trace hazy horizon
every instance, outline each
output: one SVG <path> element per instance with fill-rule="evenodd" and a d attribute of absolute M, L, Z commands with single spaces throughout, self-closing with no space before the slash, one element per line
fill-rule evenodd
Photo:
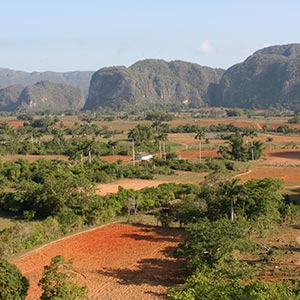
<path fill-rule="evenodd" d="M 162 4 L 158 1 L 114 0 L 109 2 L 90 0 L 84 1 L 59 0 L 45 1 L 29 0 L 25 2 L 14 0 L 1 5 L 2 10 L 0 34 L 1 51 L 0 67 L 29 72 L 54 71 L 60 72 L 73 71 L 94 71 L 105 66 L 118 65 L 128 66 L 141 59 L 153 58 L 167 60 L 183 60 L 211 67 L 226 68 L 242 61 L 258 49 L 271 45 L 297 43 L 299 39 L 297 30 L 300 26 L 298 15 L 300 8 L 300 2 L 289 0 L 284 2 L 272 0 L 244 2 L 233 0 L 204 3 L 194 0 L 185 1 L 173 0 L 164 0 Z"/>

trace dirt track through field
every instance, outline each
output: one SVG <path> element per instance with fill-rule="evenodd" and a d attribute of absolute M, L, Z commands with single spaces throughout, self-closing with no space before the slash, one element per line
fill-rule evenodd
<path fill-rule="evenodd" d="M 184 275 L 183 263 L 173 258 L 173 253 L 176 247 L 183 239 L 184 232 L 179 229 L 164 229 L 159 227 L 145 226 L 134 226 L 122 224 L 112 224 L 97 229 L 64 239 L 27 254 L 13 262 L 17 265 L 25 276 L 29 278 L 31 287 L 27 300 L 37 299 L 41 291 L 37 287 L 37 283 L 42 274 L 43 265 L 49 264 L 51 258 L 57 255 L 61 255 L 68 259 L 73 259 L 75 270 L 77 274 L 77 282 L 89 286 L 89 299 L 94 300 L 135 300 L 147 300 L 166 299 L 166 292 L 168 288 L 182 282 Z"/>
<path fill-rule="evenodd" d="M 260 164 L 254 167 L 249 171 L 244 173 L 237 176 L 244 182 L 252 178 L 263 179 L 261 178 L 270 177 L 277 178 L 283 180 L 284 184 L 289 187 L 294 186 L 300 186 L 300 151 L 296 149 L 286 149 L 282 150 L 265 151 L 264 154 L 265 159 L 261 160 Z"/>

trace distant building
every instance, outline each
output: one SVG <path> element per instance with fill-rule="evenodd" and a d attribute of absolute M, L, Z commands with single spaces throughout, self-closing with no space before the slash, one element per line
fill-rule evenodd
<path fill-rule="evenodd" d="M 135 156 L 135 160 L 139 161 L 144 160 L 151 160 L 153 157 L 153 155 L 147 153 L 141 152 L 139 154 L 138 152 Z"/>

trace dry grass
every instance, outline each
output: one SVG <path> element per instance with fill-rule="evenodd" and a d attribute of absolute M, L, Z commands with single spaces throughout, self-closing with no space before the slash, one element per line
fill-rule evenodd
<path fill-rule="evenodd" d="M 113 182 L 114 183 L 98 184 L 96 188 L 96 193 L 100 195 L 105 195 L 111 193 L 117 193 L 120 186 L 126 189 L 140 190 L 146 187 L 156 187 L 161 184 L 166 183 L 166 181 L 160 180 L 153 180 L 133 179 L 122 179 L 118 180 Z"/>
<path fill-rule="evenodd" d="M 26 160 L 30 162 L 33 162 L 39 159 L 54 160 L 62 160 L 67 161 L 68 159 L 68 157 L 63 155 L 28 155 L 30 154 L 24 155 L 15 154 L 11 155 L 7 155 L 3 157 L 3 161 L 14 161 L 18 159 L 22 159 Z"/>
<path fill-rule="evenodd" d="M 5 217 L 0 217 L 0 231 L 6 228 L 13 226 L 15 223 L 12 219 Z"/>

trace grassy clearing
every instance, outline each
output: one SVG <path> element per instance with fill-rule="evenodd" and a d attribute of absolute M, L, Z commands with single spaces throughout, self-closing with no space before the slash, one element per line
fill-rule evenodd
<path fill-rule="evenodd" d="M 162 181 L 187 184 L 189 183 L 192 184 L 198 184 L 204 181 L 204 177 L 209 173 L 200 173 L 192 172 L 180 171 L 176 171 L 175 174 L 169 175 L 155 175 L 155 179 Z"/>
<path fill-rule="evenodd" d="M 13 226 L 15 224 L 15 220 L 9 216 L 5 214 L 0 212 L 0 231 L 6 228 Z"/>

